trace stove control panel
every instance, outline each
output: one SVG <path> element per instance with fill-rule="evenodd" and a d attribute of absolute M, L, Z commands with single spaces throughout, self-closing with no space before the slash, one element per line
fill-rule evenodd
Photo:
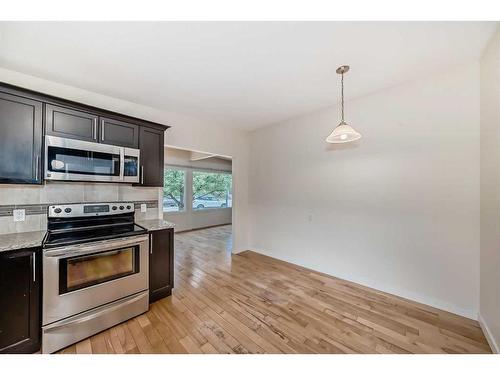
<path fill-rule="evenodd" d="M 112 203 L 88 203 L 72 204 L 50 205 L 48 208 L 48 218 L 81 217 L 115 215 L 134 212 L 134 202 L 114 202 Z"/>

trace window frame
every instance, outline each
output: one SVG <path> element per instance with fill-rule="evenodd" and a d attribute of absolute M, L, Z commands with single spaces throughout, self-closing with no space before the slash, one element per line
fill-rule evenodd
<path fill-rule="evenodd" d="M 172 214 L 176 215 L 177 214 L 183 214 L 187 213 L 187 209 L 186 198 L 188 195 L 188 175 L 189 171 L 185 168 L 180 166 L 165 164 L 164 165 L 164 171 L 165 173 L 167 169 L 177 170 L 182 171 L 184 174 L 184 181 L 183 185 L 184 195 L 183 194 L 184 200 L 183 205 L 184 205 L 182 210 L 172 211 L 166 211 L 165 212 L 163 203 L 165 198 L 164 187 L 162 189 L 162 213 L 165 214 L 171 215 Z"/>
<path fill-rule="evenodd" d="M 232 181 L 232 171 L 221 170 L 215 169 L 205 168 L 191 167 L 191 196 L 194 195 L 194 190 L 193 181 L 195 172 L 207 173 L 222 174 L 226 174 L 231 175 L 231 197 L 233 196 Z M 227 207 L 216 207 L 198 208 L 194 208 L 193 205 L 194 199 L 191 198 L 190 209 L 193 213 L 199 213 L 213 211 L 225 210 L 230 209 L 232 210 L 232 198 L 231 201 L 231 206 Z"/>
<path fill-rule="evenodd" d="M 184 172 L 184 211 L 163 211 L 163 205 L 164 191 L 162 187 L 162 214 L 167 215 L 179 215 L 194 214 L 213 211 L 228 210 L 226 209 L 232 210 L 233 206 L 232 198 L 230 207 L 215 207 L 199 209 L 193 208 L 192 205 L 193 200 L 191 198 L 188 204 L 188 197 L 192 197 L 193 193 L 193 172 L 212 173 L 227 174 L 231 175 L 231 181 L 232 179 L 232 170 L 224 170 L 208 168 L 187 166 L 176 164 L 172 164 L 164 163 L 164 170 L 171 169 L 180 170 Z M 231 197 L 233 196 L 233 189 L 231 189 Z"/>

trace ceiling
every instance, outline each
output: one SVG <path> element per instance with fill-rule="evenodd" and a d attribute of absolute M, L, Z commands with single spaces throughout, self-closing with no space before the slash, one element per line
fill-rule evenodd
<path fill-rule="evenodd" d="M 189 114 L 239 128 L 251 130 L 337 103 L 339 99 L 339 80 L 334 68 L 349 63 L 351 70 L 345 78 L 347 99 L 362 95 L 441 71 L 449 67 L 477 60 L 498 24 L 485 22 L 117 22 L 0 22 L 0 66 L 46 79 L 169 111 Z"/>

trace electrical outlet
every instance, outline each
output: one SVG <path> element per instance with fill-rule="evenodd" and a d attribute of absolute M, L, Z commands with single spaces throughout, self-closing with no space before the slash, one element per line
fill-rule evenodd
<path fill-rule="evenodd" d="M 141 212 L 147 212 L 147 205 L 145 204 L 141 204 Z"/>
<path fill-rule="evenodd" d="M 15 209 L 13 210 L 13 214 L 14 222 L 26 221 L 25 220 L 25 209 Z"/>

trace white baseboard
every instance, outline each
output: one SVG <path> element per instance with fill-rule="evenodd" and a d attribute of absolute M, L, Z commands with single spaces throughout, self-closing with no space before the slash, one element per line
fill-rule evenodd
<path fill-rule="evenodd" d="M 486 322 L 483 318 L 481 314 L 479 312 L 478 317 L 478 321 L 489 344 L 493 352 L 493 353 L 500 354 L 500 351 L 499 346 L 490 331 Z"/>

